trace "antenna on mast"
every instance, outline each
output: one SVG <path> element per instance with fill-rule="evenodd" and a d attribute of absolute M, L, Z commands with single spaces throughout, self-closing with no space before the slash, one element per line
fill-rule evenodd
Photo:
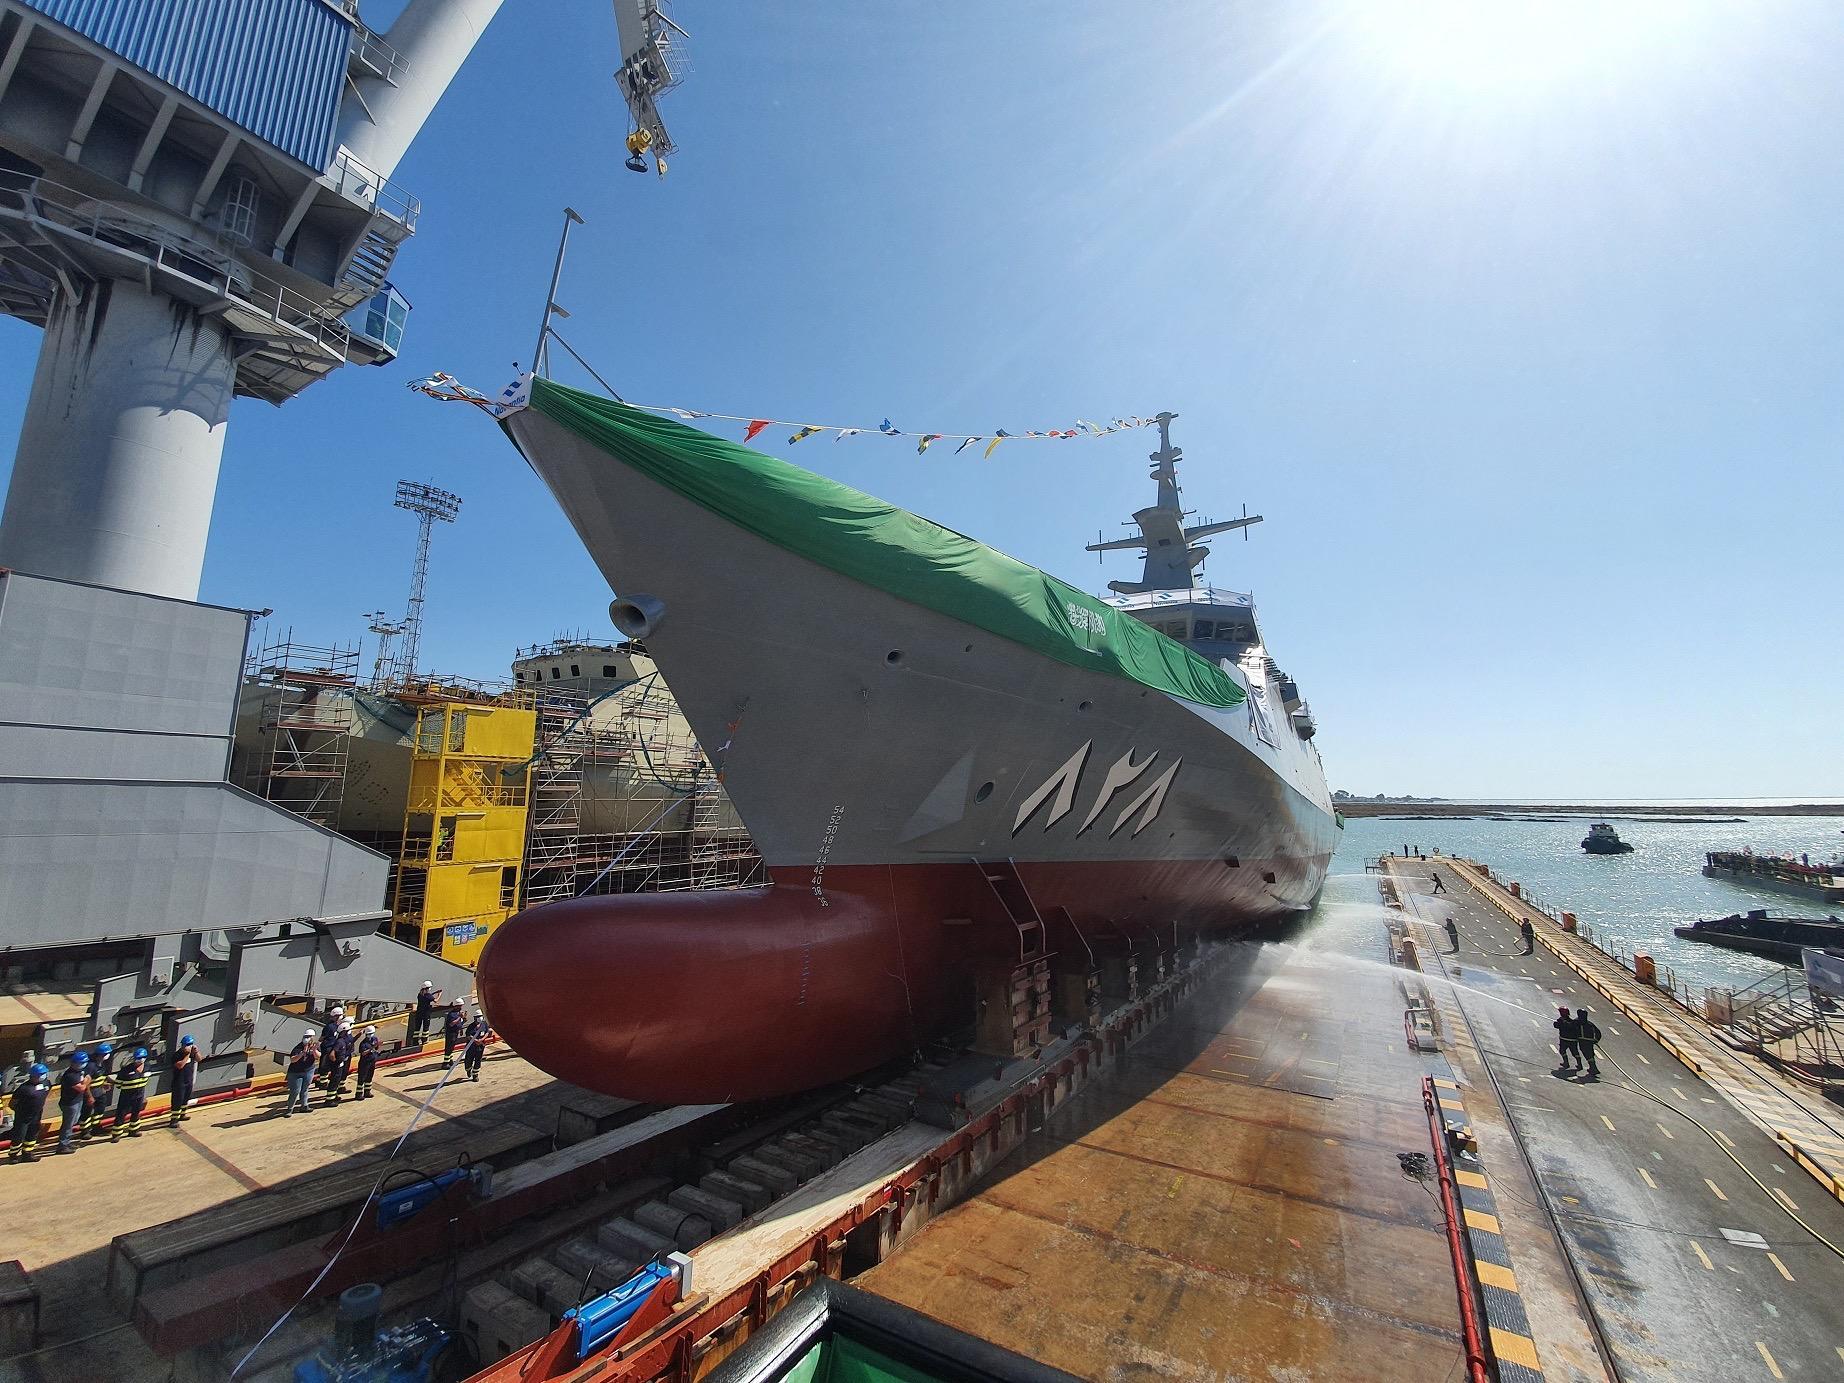
<path fill-rule="evenodd" d="M 410 592 L 405 615 L 397 631 L 401 638 L 392 666 L 392 680 L 406 684 L 415 677 L 420 654 L 420 637 L 433 525 L 437 522 L 454 522 L 462 501 L 457 495 L 420 482 L 399 481 L 393 506 L 418 514 L 419 525 Z"/>

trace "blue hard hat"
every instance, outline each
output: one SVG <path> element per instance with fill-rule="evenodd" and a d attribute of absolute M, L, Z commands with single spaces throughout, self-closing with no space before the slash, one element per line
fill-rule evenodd
<path fill-rule="evenodd" d="M 113 1048 L 110 1043 L 104 1042 L 97 1045 L 94 1054 L 98 1057 L 105 1057 L 113 1054 Z"/>
<path fill-rule="evenodd" d="M 187 1035 L 180 1038 L 180 1047 L 187 1047 L 195 1045 L 193 1037 Z"/>
<path fill-rule="evenodd" d="M 134 1059 L 139 1060 L 147 1059 L 148 1053 L 144 1047 L 139 1047 L 134 1050 L 133 1055 Z"/>
<path fill-rule="evenodd" d="M 88 1054 L 82 1050 L 78 1050 L 69 1054 L 68 1060 L 77 1065 L 86 1065 L 89 1059 Z"/>
<path fill-rule="evenodd" d="M 33 1063 L 28 1069 L 28 1074 L 35 1079 L 48 1076 L 49 1072 L 49 1068 L 43 1063 Z"/>

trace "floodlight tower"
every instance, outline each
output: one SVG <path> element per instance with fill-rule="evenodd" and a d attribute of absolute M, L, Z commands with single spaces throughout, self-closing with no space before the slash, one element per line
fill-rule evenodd
<path fill-rule="evenodd" d="M 406 682 L 415 676 L 420 653 L 420 634 L 433 525 L 437 522 L 455 522 L 462 499 L 451 493 L 420 482 L 399 481 L 393 505 L 419 515 L 419 528 L 406 614 L 400 625 L 400 640 L 395 659 L 395 680 Z"/>
<path fill-rule="evenodd" d="M 369 686 L 372 691 L 380 691 L 387 685 L 393 670 L 392 653 L 392 641 L 403 633 L 402 622 L 389 619 L 385 610 L 376 610 L 365 615 L 369 631 L 378 636 L 378 641 L 373 670 Z"/>

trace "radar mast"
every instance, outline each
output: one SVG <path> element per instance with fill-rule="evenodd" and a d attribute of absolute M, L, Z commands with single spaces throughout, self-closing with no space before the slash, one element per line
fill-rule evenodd
<path fill-rule="evenodd" d="M 1157 483 L 1156 504 L 1138 511 L 1131 518 L 1139 533 L 1135 536 L 1088 545 L 1085 550 L 1098 553 L 1120 550 L 1137 550 L 1145 553 L 1142 576 L 1139 582 L 1109 581 L 1109 588 L 1122 595 L 1171 590 L 1189 590 L 1193 584 L 1193 574 L 1210 552 L 1208 547 L 1197 545 L 1197 540 L 1221 533 L 1249 527 L 1262 521 L 1262 516 L 1245 514 L 1237 519 L 1186 526 L 1176 465 L 1184 453 L 1170 441 L 1170 425 L 1179 415 L 1162 411 L 1155 419 L 1160 431 L 1160 448 L 1148 457 L 1152 464 L 1150 475 Z"/>

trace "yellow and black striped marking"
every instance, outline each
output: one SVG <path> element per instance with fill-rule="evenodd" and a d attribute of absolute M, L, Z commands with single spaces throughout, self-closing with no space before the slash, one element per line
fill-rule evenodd
<path fill-rule="evenodd" d="M 1501 1383 L 1536 1383 L 1545 1378 L 1532 1337 L 1530 1324 L 1507 1251 L 1490 1183 L 1469 1136 L 1463 1138 L 1450 1135 L 1456 1189 L 1464 1221 L 1464 1227 L 1479 1281 L 1491 1348 Z M 1434 1083 L 1444 1123 L 1451 1130 L 1470 1128 L 1461 1092 L 1453 1080 L 1435 1076 Z"/>

